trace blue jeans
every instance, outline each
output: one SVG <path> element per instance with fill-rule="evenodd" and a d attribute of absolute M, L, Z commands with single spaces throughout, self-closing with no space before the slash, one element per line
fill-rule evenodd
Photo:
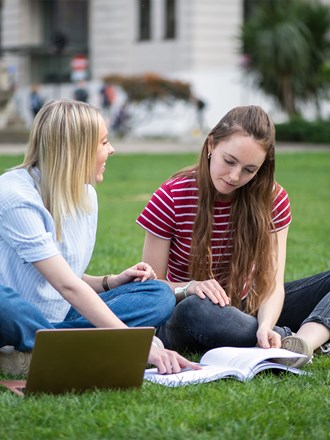
<path fill-rule="evenodd" d="M 38 309 L 22 299 L 18 293 L 7 287 L 0 285 L 0 347 L 7 345 L 14 346 L 17 350 L 24 351 L 32 350 L 34 343 L 36 330 L 54 328 L 43 316 Z"/>
<path fill-rule="evenodd" d="M 163 324 L 170 316 L 175 306 L 175 299 L 173 293 L 166 283 L 154 280 L 128 283 L 112 290 L 100 294 L 101 298 L 118 317 L 130 327 L 147 326 L 157 327 Z M 36 331 L 41 329 L 58 328 L 78 328 L 95 327 L 71 307 L 63 322 L 51 323 L 44 317 L 36 307 L 22 299 L 18 293 L 9 288 L 0 285 L 0 347 L 6 345 L 13 345 L 17 350 L 24 351 L 32 350 Z"/>
<path fill-rule="evenodd" d="M 127 283 L 109 291 L 104 292 L 99 295 L 117 317 L 122 320 L 125 324 L 131 327 L 151 326 L 158 327 L 167 321 L 173 312 L 175 305 L 175 299 L 173 293 L 165 282 L 154 280 L 150 280 L 142 283 L 138 282 Z M 79 314 L 75 309 L 71 307 L 63 322 L 54 324 L 56 328 L 94 327 L 91 323 Z"/>
<path fill-rule="evenodd" d="M 222 346 L 233 346 L 244 347 L 255 346 L 257 342 L 256 334 L 258 326 L 256 317 L 250 315 L 232 306 L 221 307 L 212 303 L 209 299 L 202 300 L 194 294 L 180 302 L 176 307 L 170 319 L 157 330 L 157 335 L 163 342 L 166 348 L 181 351 L 185 350 L 196 351 L 203 351 Z M 304 279 L 285 283 L 285 298 L 282 312 L 274 329 L 283 337 L 297 331 L 302 324 L 309 322 L 318 322 L 330 329 L 330 270 Z"/>

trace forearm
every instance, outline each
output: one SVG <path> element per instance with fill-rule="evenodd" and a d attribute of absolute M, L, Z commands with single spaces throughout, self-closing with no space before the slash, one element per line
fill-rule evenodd
<path fill-rule="evenodd" d="M 48 259 L 33 263 L 36 268 L 45 278 L 62 296 L 67 302 L 96 327 L 117 328 L 125 328 L 126 326 L 106 305 L 91 286 L 72 272 L 71 268 L 61 256 L 59 255 Z M 103 277 L 97 277 L 100 281 Z M 97 280 L 92 280 L 96 283 Z"/>
<path fill-rule="evenodd" d="M 86 282 L 78 279 L 77 283 L 71 284 L 67 286 L 62 286 L 61 291 L 62 296 L 83 316 L 94 325 L 97 327 L 112 328 L 126 328 L 127 326 L 115 315 L 95 292 L 91 288 Z"/>
<path fill-rule="evenodd" d="M 284 285 L 282 288 L 278 287 L 266 301 L 259 308 L 257 317 L 259 326 L 260 327 L 272 329 L 275 325 L 279 317 L 283 307 L 284 297 Z"/>

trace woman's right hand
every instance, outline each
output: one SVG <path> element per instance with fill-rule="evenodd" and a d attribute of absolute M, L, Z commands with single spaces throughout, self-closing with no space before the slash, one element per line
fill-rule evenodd
<path fill-rule="evenodd" d="M 218 282 L 214 279 L 210 279 L 208 280 L 191 282 L 187 290 L 188 295 L 196 294 L 199 298 L 204 299 L 207 297 L 215 304 L 219 304 L 222 308 L 230 304 L 230 299 L 227 295 L 225 291 Z"/>
<path fill-rule="evenodd" d="M 189 361 L 175 351 L 169 350 L 155 346 L 156 345 L 152 345 L 149 353 L 148 362 L 149 363 L 156 366 L 159 374 L 170 374 L 179 373 L 183 368 L 200 369 L 201 367 L 194 363 Z"/>

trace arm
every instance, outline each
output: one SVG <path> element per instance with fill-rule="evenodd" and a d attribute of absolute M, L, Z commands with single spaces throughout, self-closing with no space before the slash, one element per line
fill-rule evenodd
<path fill-rule="evenodd" d="M 118 318 L 111 311 L 91 287 L 77 276 L 73 272 L 70 267 L 62 256 L 56 254 L 56 256 L 33 263 L 35 267 L 47 280 L 63 297 L 67 301 L 82 315 L 94 325 L 97 327 L 114 328 L 126 328 L 127 326 Z"/>
<path fill-rule="evenodd" d="M 156 279 L 157 277 L 154 271 L 150 265 L 144 262 L 140 262 L 133 266 L 116 275 L 112 274 L 107 276 L 107 280 L 106 283 L 108 287 L 106 290 L 113 289 L 123 284 L 128 283 L 134 281 L 139 281 L 143 282 L 149 279 Z M 103 284 L 104 276 L 92 276 L 85 273 L 82 278 L 96 293 L 101 293 L 105 290 Z"/>
<path fill-rule="evenodd" d="M 277 263 L 277 271 L 275 279 L 275 285 L 272 293 L 271 294 L 260 307 L 257 316 L 259 325 L 257 332 L 258 345 L 264 348 L 274 347 L 277 348 L 281 346 L 281 339 L 280 335 L 272 330 L 276 323 L 280 315 L 283 306 L 284 298 L 284 275 L 286 255 L 286 247 L 288 231 L 288 227 L 276 233 L 278 242 Z M 274 253 L 275 251 L 275 245 L 274 247 Z"/>
<path fill-rule="evenodd" d="M 168 268 L 169 254 L 171 242 L 170 240 L 163 239 L 147 231 L 145 237 L 142 259 L 147 263 L 151 264 L 156 274 L 158 279 L 164 280 L 171 288 L 174 294 L 175 288 L 187 285 L 187 282 L 171 282 L 166 280 L 167 268 Z M 218 304 L 222 307 L 229 304 L 229 299 L 224 290 L 215 279 L 213 279 L 202 281 L 195 281 L 189 284 L 186 295 L 190 296 L 194 294 L 198 296 L 202 299 L 209 298 L 213 303 Z M 177 302 L 179 302 L 186 297 L 182 294 L 176 297 Z"/>
<path fill-rule="evenodd" d="M 128 328 L 107 306 L 97 294 L 93 288 L 74 274 L 69 266 L 62 256 L 58 255 L 47 259 L 32 263 L 35 267 L 60 294 L 82 315 L 97 327 L 112 328 Z M 158 348 L 152 345 L 149 354 L 148 362 L 157 366 L 159 373 L 175 373 L 186 367 L 195 368 L 193 364 L 177 353 L 173 351 Z M 91 277 L 97 289 L 100 287 L 98 283 L 102 284 L 102 277 Z M 128 276 L 136 278 L 136 269 L 127 269 Z"/>
<path fill-rule="evenodd" d="M 169 256 L 170 247 L 171 241 L 163 239 L 149 232 L 146 232 L 142 256 L 142 260 L 149 264 L 151 264 L 156 274 L 159 279 L 165 280 L 167 271 Z M 171 286 L 172 283 L 167 283 Z"/>

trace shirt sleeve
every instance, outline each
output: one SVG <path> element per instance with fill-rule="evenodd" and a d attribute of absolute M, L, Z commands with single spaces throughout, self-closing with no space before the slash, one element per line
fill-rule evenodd
<path fill-rule="evenodd" d="M 136 223 L 149 232 L 161 238 L 169 240 L 172 238 L 176 223 L 175 218 L 175 208 L 170 186 L 166 181 L 159 189 L 155 191 L 150 200 L 136 221 Z"/>
<path fill-rule="evenodd" d="M 55 233 L 52 219 L 48 211 L 36 203 L 35 205 L 32 201 L 22 201 L 13 205 L 8 209 L 2 211 L 1 220 L 1 237 L 9 246 L 15 250 L 20 258 L 25 262 L 34 262 L 49 258 L 59 253 L 55 241 Z"/>
<path fill-rule="evenodd" d="M 292 220 L 292 217 L 289 197 L 285 189 L 278 184 L 276 189 L 277 193 L 274 200 L 272 212 L 272 218 L 274 226 L 271 232 L 276 232 L 289 226 Z"/>

